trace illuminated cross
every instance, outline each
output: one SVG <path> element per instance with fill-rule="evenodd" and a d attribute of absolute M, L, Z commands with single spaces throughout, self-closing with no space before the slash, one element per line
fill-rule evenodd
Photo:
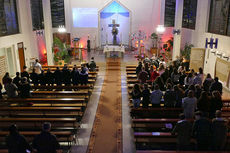
<path fill-rule="evenodd" d="M 118 24 L 116 24 L 115 20 L 112 20 L 112 24 L 107 25 L 110 27 L 112 27 L 113 43 L 113 45 L 117 45 L 117 37 L 118 31 L 117 27 L 121 26 Z"/>

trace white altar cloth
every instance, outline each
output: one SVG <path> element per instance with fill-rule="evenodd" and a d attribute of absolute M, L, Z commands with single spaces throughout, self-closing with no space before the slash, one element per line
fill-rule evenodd
<path fill-rule="evenodd" d="M 103 54 L 104 52 L 106 56 L 106 57 L 110 57 L 112 51 L 113 52 L 118 52 L 118 57 L 122 57 L 123 55 L 124 52 L 125 54 L 125 47 L 123 46 L 108 45 L 104 46 Z"/>

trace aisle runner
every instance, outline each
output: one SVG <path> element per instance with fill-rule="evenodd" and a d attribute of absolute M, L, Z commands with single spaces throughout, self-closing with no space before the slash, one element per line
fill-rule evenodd
<path fill-rule="evenodd" d="M 120 63 L 120 59 L 107 59 L 107 68 L 102 90 L 98 107 L 91 136 L 88 148 L 88 153 L 122 153 L 122 140 L 121 142 L 122 136 L 121 105 L 121 78 Z"/>

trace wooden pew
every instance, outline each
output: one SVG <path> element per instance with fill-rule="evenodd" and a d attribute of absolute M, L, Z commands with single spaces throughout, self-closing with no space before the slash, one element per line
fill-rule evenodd
<path fill-rule="evenodd" d="M 64 86 L 66 85 L 58 86 L 55 85 L 53 86 L 37 85 L 33 85 L 31 86 L 32 90 L 81 90 L 86 89 L 84 90 L 89 90 L 93 88 L 93 85 L 89 85 L 91 84 L 87 85 L 78 85 Z"/>
<path fill-rule="evenodd" d="M 32 91 L 31 93 L 33 97 L 82 97 L 88 99 L 89 99 L 89 91 L 85 90 L 80 90 L 78 91 Z"/>
<path fill-rule="evenodd" d="M 46 65 L 42 65 L 42 68 L 57 68 L 55 67 L 63 68 L 65 66 L 63 65 L 48 65 L 50 66 Z M 75 66 L 73 65 L 66 65 L 70 68 L 73 68 Z M 81 68 L 81 65 L 77 65 L 78 68 Z M 98 64 L 96 67 L 97 68 L 99 68 Z"/>

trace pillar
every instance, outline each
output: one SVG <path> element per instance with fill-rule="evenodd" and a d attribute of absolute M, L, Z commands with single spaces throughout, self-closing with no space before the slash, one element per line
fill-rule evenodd
<path fill-rule="evenodd" d="M 52 45 L 53 41 L 53 37 L 52 22 L 51 13 L 50 0 L 42 0 L 43 5 L 43 9 L 44 23 L 45 39 L 46 43 L 47 57 L 47 61 L 48 65 L 54 65 L 53 60 Z"/>
<path fill-rule="evenodd" d="M 176 0 L 175 16 L 174 29 L 180 29 L 178 30 L 182 31 L 182 24 L 183 12 L 183 8 L 184 0 Z M 181 40 L 181 34 L 174 34 L 173 52 L 172 60 L 176 60 L 177 55 L 179 58 L 180 54 Z"/>

